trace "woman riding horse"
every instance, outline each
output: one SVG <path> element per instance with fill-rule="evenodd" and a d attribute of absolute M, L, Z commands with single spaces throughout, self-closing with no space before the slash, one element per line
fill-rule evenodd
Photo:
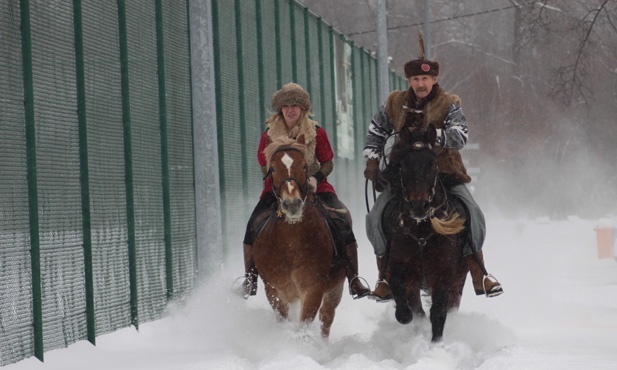
<path fill-rule="evenodd" d="M 342 298 L 345 279 L 346 258 L 336 251 L 327 220 L 324 216 L 324 206 L 313 192 L 309 191 L 306 147 L 302 133 L 297 140 L 281 137 L 267 146 L 265 152 L 268 170 L 267 175 L 272 184 L 278 207 L 276 214 L 271 214 L 253 244 L 253 258 L 265 287 L 266 296 L 278 319 L 283 320 L 289 318 L 289 311 L 292 304 L 299 303 L 299 321 L 307 326 L 314 321 L 318 313 L 321 324 L 321 334 L 323 339 L 328 339 L 336 309 Z"/>
<path fill-rule="evenodd" d="M 306 143 L 309 180 L 309 185 L 320 201 L 330 210 L 329 224 L 340 253 L 346 257 L 346 273 L 349 283 L 349 291 L 354 299 L 365 297 L 370 293 L 370 289 L 364 285 L 358 276 L 357 245 L 351 223 L 351 217 L 346 207 L 338 198 L 333 187 L 327 180 L 327 176 L 332 172 L 334 155 L 325 130 L 308 117 L 312 116 L 310 97 L 302 87 L 294 83 L 288 83 L 272 96 L 272 108 L 275 113 L 265 123 L 267 128 L 262 135 L 258 149 L 257 158 L 265 177 L 268 170 L 264 150 L 269 142 L 281 137 L 297 139 L 302 134 Z M 276 199 L 270 178 L 266 178 L 261 196 L 248 222 L 244 240 L 245 277 L 242 293 L 245 298 L 256 294 L 258 270 L 253 258 L 253 244 L 260 230 L 264 218 L 273 211 Z"/>

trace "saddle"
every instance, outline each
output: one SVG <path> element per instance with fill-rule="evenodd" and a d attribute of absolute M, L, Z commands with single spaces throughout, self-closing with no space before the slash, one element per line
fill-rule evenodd
<path fill-rule="evenodd" d="M 467 246 L 471 247 L 470 235 L 468 231 L 469 229 L 470 219 L 469 214 L 463 202 L 452 194 L 448 194 L 448 207 L 456 209 L 457 212 L 465 217 L 465 231 L 459 234 L 458 241 L 459 246 L 462 254 L 465 247 Z M 390 226 L 394 220 L 398 215 L 397 211 L 399 208 L 401 201 L 395 197 L 386 205 L 382 214 L 381 223 L 382 230 L 386 240 L 386 246 L 389 246 L 391 241 L 391 233 Z"/>
<path fill-rule="evenodd" d="M 348 224 L 348 220 L 337 210 L 326 206 L 322 201 L 317 198 L 317 203 L 328 226 L 334 246 L 334 251 L 335 257 L 341 255 L 345 255 L 346 242 L 351 232 L 351 228 Z"/>
<path fill-rule="evenodd" d="M 336 209 L 330 208 L 317 198 L 316 205 L 320 211 L 326 222 L 331 235 L 331 239 L 334 245 L 334 252 L 335 256 L 344 255 L 345 251 L 346 241 L 351 232 L 347 219 Z M 251 232 L 252 240 L 256 240 L 269 222 L 278 218 L 277 211 L 277 206 L 275 202 L 273 205 L 256 216 L 252 223 Z"/>

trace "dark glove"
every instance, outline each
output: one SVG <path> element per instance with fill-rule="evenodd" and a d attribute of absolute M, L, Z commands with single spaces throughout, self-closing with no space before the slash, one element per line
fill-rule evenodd
<path fill-rule="evenodd" d="M 379 159 L 369 159 L 366 164 L 366 167 L 364 172 L 364 176 L 365 178 L 374 182 L 377 180 L 379 173 Z"/>

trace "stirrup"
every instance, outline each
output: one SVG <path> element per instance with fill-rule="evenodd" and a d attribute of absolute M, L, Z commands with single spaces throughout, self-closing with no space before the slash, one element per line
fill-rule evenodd
<path fill-rule="evenodd" d="M 501 285 L 497 279 L 492 275 L 491 274 L 487 274 L 483 279 L 483 287 L 484 293 L 487 298 L 495 297 L 500 295 L 504 293 L 503 289 Z M 496 283 L 496 285 L 492 287 L 490 291 L 487 291 L 486 286 L 486 280 L 488 280 Z"/>
<path fill-rule="evenodd" d="M 376 284 L 376 288 L 378 284 L 383 283 L 390 289 L 391 294 L 391 296 L 389 297 L 382 298 L 374 294 L 374 289 L 368 297 L 369 299 L 374 300 L 379 303 L 385 303 L 390 301 L 394 299 L 393 294 L 389 286 L 389 283 L 384 279 L 380 279 L 382 280 L 377 280 Z"/>
<path fill-rule="evenodd" d="M 357 275 L 355 276 L 349 280 L 348 289 L 349 289 L 349 293 L 352 297 L 354 300 L 362 298 L 368 296 L 370 296 L 371 291 L 370 288 L 367 288 L 365 293 L 363 294 L 353 294 L 352 291 L 351 286 L 352 288 L 352 283 L 357 279 L 363 281 L 363 282 L 364 287 L 368 286 L 368 285 L 367 281 L 363 278 Z"/>
<path fill-rule="evenodd" d="M 247 275 L 236 278 L 232 284 L 231 288 L 231 292 L 247 300 L 251 296 L 256 295 L 257 285 L 249 282 L 250 285 L 248 290 L 244 283 L 248 279 Z"/>

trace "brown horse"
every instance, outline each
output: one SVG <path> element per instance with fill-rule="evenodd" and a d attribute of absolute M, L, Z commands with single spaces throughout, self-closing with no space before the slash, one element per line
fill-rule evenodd
<path fill-rule="evenodd" d="M 391 190 L 395 196 L 392 211 L 386 212 L 384 224 L 390 237 L 387 265 L 384 275 L 392 290 L 396 304 L 395 317 L 401 323 L 406 324 L 411 322 L 414 314 L 421 317 L 425 316 L 421 299 L 421 291 L 427 291 L 431 297 L 430 319 L 432 326 L 432 342 L 441 340 L 448 311 L 459 308 L 462 291 L 469 268 L 458 242 L 458 235 L 464 228 L 464 220 L 450 203 L 439 175 L 436 150 L 433 146 L 435 142 L 436 130 L 431 124 L 428 129 L 410 131 L 406 128 L 399 134 L 399 139 L 392 149 L 388 166 L 383 175 L 392 186 Z"/>
<path fill-rule="evenodd" d="M 316 204 L 314 195 L 308 188 L 306 153 L 303 134 L 296 141 L 289 139 L 278 140 L 268 145 L 265 152 L 268 163 L 268 170 L 279 205 L 277 216 L 271 218 L 255 241 L 253 247 L 254 261 L 265 286 L 265 291 L 270 304 L 280 319 L 288 319 L 289 305 L 300 300 L 300 321 L 308 325 L 314 320 L 318 312 L 321 323 L 321 334 L 324 339 L 328 338 L 335 314 L 335 309 L 341 301 L 345 276 L 345 267 L 335 256 L 334 244 L 327 224 L 321 211 Z"/>

